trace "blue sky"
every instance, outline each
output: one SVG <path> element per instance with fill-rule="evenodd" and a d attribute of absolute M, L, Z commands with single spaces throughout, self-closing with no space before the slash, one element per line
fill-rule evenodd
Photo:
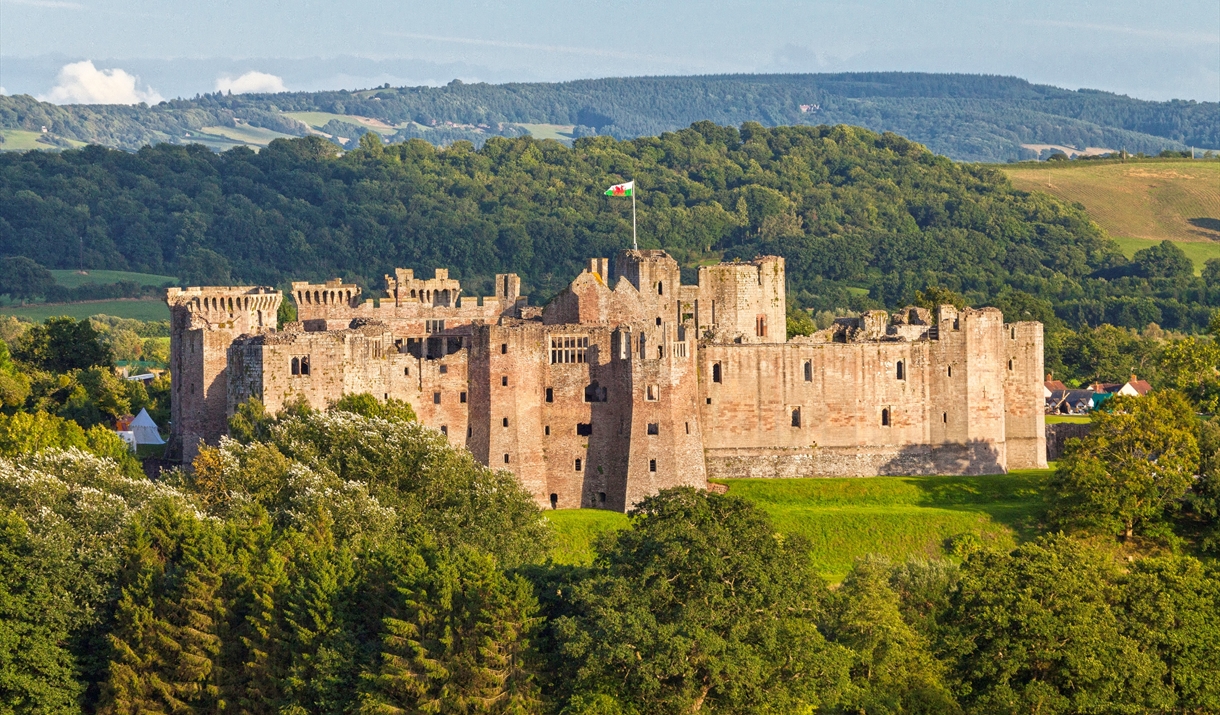
<path fill-rule="evenodd" d="M 869 0 L 857 3 L 729 0 L 682 2 L 662 0 L 494 2 L 479 0 L 372 2 L 365 0 L 209 0 L 0 0 L 0 87 L 49 97 L 65 64 L 91 59 L 97 71 L 120 70 L 133 78 L 140 96 L 176 96 L 212 91 L 226 81 L 252 71 L 275 76 L 289 89 L 352 88 L 377 84 L 436 84 L 457 77 L 467 80 L 555 80 L 613 75 L 875 70 L 946 71 L 1013 75 L 1070 88 L 1091 87 L 1149 99 L 1220 100 L 1220 4 L 1215 0 L 1132 1 L 916 2 L 909 0 Z"/>

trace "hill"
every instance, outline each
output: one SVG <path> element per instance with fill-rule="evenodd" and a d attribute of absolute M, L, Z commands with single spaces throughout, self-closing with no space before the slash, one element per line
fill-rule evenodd
<path fill-rule="evenodd" d="M 1220 257 L 1220 162 L 1180 160 L 1152 160 L 1136 163 L 1097 161 L 1048 162 L 1037 164 L 1026 163 L 1001 167 L 1017 188 L 1030 191 L 1042 191 L 1084 206 L 1090 216 L 1115 239 L 1128 255 L 1164 240 L 1174 241 L 1194 261 L 1196 272 L 1200 272 L 1207 259 Z"/>
<path fill-rule="evenodd" d="M 464 84 L 456 80 L 445 87 L 382 87 L 370 90 L 228 96 L 217 94 L 165 102 L 155 106 L 57 106 L 39 102 L 28 96 L 0 97 L 0 129 L 36 131 L 46 125 L 56 137 L 132 150 L 151 143 L 203 143 L 214 149 L 226 148 L 226 141 L 260 147 L 270 140 L 249 128 L 299 136 L 320 132 L 348 149 L 363 132 L 376 131 L 394 142 L 418 137 L 439 145 L 467 139 L 478 145 L 492 136 L 517 136 L 527 133 L 564 140 L 597 134 L 628 138 L 672 132 L 702 119 L 734 126 L 750 120 L 768 126 L 842 123 L 902 134 L 956 160 L 1000 162 L 1035 157 L 1038 152 L 1021 145 L 1108 147 L 1151 153 L 1190 146 L 1220 148 L 1220 114 L 1215 103 L 1149 102 L 1095 90 L 1071 91 L 1000 76 L 906 73 L 847 73 L 786 75 L 732 75 L 685 77 L 624 77 L 556 83 Z M 241 129 L 240 136 L 222 133 L 217 128 Z"/>
<path fill-rule="evenodd" d="M 75 268 L 83 235 L 86 267 L 175 275 L 187 284 L 281 284 L 290 279 L 346 278 L 377 296 L 383 275 L 399 265 L 423 272 L 448 267 L 470 295 L 485 294 L 495 273 L 517 272 L 537 305 L 565 287 L 591 256 L 612 256 L 628 243 L 631 230 L 630 204 L 603 197 L 604 187 L 632 177 L 637 183 L 641 246 L 669 250 L 693 282 L 696 267 L 707 261 L 779 254 L 787 260 L 790 304 L 824 312 L 907 305 L 931 285 L 959 292 L 973 305 L 998 305 L 1013 318 L 1062 319 L 1072 325 L 1111 324 L 1141 328 L 1152 322 L 1175 330 L 1201 331 L 1220 300 L 1214 274 L 1196 278 L 1185 262 L 1152 255 L 1129 261 L 1083 209 L 1044 193 L 1020 191 L 996 168 L 954 163 L 896 135 L 840 126 L 766 128 L 750 123 L 739 129 L 702 122 L 682 131 L 626 141 L 600 136 L 577 139 L 572 149 L 550 140 L 491 138 L 479 151 L 462 142 L 442 150 L 417 139 L 387 147 L 368 135 L 359 150 L 343 153 L 321 137 L 273 141 L 258 155 L 241 147 L 217 155 L 199 146 L 158 145 L 133 154 L 96 147 L 47 154 L 0 154 L 0 256 L 23 255 L 49 268 Z"/>

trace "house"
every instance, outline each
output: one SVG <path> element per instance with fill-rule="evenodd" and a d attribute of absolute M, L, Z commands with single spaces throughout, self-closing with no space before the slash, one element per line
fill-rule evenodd
<path fill-rule="evenodd" d="M 1095 383 L 1088 388 L 1097 393 L 1106 393 L 1119 396 L 1142 397 L 1151 391 L 1151 386 L 1147 381 L 1139 380 L 1134 373 L 1126 383 Z"/>
<path fill-rule="evenodd" d="M 1046 414 L 1084 415 L 1095 407 L 1095 392 L 1088 390 L 1065 389 L 1052 391 L 1051 395 L 1046 398 Z"/>
<path fill-rule="evenodd" d="M 1069 389 L 1062 381 L 1054 380 L 1052 378 L 1052 373 L 1047 373 L 1044 383 L 1044 398 L 1050 398 L 1053 393 L 1057 391 L 1064 391 Z"/>

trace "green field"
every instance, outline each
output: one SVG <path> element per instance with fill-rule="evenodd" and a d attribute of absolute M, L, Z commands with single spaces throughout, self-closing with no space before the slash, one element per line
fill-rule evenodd
<path fill-rule="evenodd" d="M 4 142 L 0 144 L 0 151 L 58 150 L 60 148 L 37 141 L 42 136 L 41 132 L 9 129 L 2 129 L 0 133 L 4 138 Z M 84 142 L 73 140 L 68 140 L 74 148 L 85 146 Z"/>
<path fill-rule="evenodd" d="M 729 493 L 753 501 L 765 511 L 782 532 L 804 534 L 812 543 L 811 555 L 823 576 L 834 583 L 842 579 L 857 558 L 874 552 L 902 560 L 909 556 L 943 556 L 945 539 L 967 533 L 978 535 L 987 543 L 1010 544 L 1033 535 L 1042 514 L 1041 484 L 1049 473 L 1048 469 L 978 477 L 877 477 L 836 479 L 728 480 Z M 593 554 L 591 546 L 599 533 L 628 525 L 625 515 L 597 510 L 559 510 L 546 513 L 555 528 L 553 558 L 559 563 L 589 563 Z"/>
<path fill-rule="evenodd" d="M 263 148 L 276 138 L 295 138 L 290 135 L 263 128 L 246 125 L 238 126 L 217 126 L 203 127 L 190 139 L 202 142 L 203 139 L 209 139 L 213 142 L 220 143 L 227 141 L 234 145 L 246 145 L 252 148 Z"/>
<path fill-rule="evenodd" d="M 10 315 L 39 323 L 49 317 L 58 316 L 69 316 L 79 320 L 95 315 L 103 314 L 117 317 L 149 321 L 170 320 L 168 305 L 163 300 L 157 299 L 144 299 L 140 300 L 115 300 L 57 304 L 35 304 L 24 306 L 14 306 L 0 307 L 0 315 Z"/>
<path fill-rule="evenodd" d="M 572 132 L 575 125 L 535 124 L 518 124 L 522 127 L 528 130 L 533 137 L 537 139 L 552 139 L 569 145 L 573 140 Z"/>
<path fill-rule="evenodd" d="M 58 284 L 69 288 L 73 288 L 87 284 L 110 284 L 122 281 L 133 281 L 143 286 L 162 286 L 168 283 L 172 284 L 177 282 L 177 277 L 133 272 L 105 270 L 89 270 L 84 274 L 74 270 L 50 270 Z"/>
<path fill-rule="evenodd" d="M 354 115 L 345 115 L 323 112 L 287 112 L 283 115 L 303 122 L 315 130 L 319 130 L 330 121 L 334 120 L 367 127 L 380 134 L 386 136 L 392 135 L 400 128 L 407 125 L 391 126 L 378 120 Z"/>
<path fill-rule="evenodd" d="M 1021 163 L 1000 167 L 1020 190 L 1042 191 L 1083 205 L 1091 217 L 1113 237 L 1127 255 L 1164 240 L 1171 240 L 1191 257 L 1198 272 L 1207 258 L 1220 257 L 1220 161 L 1162 160 L 1142 160 L 1128 163 L 1088 162 Z"/>

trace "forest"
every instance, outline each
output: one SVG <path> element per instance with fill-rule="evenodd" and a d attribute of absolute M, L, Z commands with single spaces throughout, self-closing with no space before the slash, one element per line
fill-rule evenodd
<path fill-rule="evenodd" d="M 754 121 L 766 126 L 843 123 L 906 136 L 958 161 L 1005 162 L 1038 156 L 1022 143 L 1104 147 L 1151 154 L 1194 147 L 1220 149 L 1220 124 L 1215 103 L 1187 101 L 1151 102 L 1095 90 L 1067 90 L 1002 76 L 910 73 L 828 74 L 610 78 L 557 83 L 464 84 L 458 79 L 443 87 L 382 87 L 360 91 L 292 92 L 270 95 L 206 95 L 169 101 L 153 106 L 85 105 L 55 106 L 26 96 L 0 97 L 0 128 L 39 131 L 46 126 L 48 147 L 69 139 L 134 151 L 150 143 L 190 143 L 190 134 L 204 127 L 246 124 L 300 137 L 307 132 L 305 125 L 283 113 L 306 111 L 370 117 L 402 128 L 396 140 L 423 137 L 441 145 L 464 139 L 479 145 L 492 136 L 519 136 L 523 124 L 539 123 L 572 126 L 575 137 L 597 134 L 626 139 L 675 131 L 701 120 L 733 125 Z"/>

